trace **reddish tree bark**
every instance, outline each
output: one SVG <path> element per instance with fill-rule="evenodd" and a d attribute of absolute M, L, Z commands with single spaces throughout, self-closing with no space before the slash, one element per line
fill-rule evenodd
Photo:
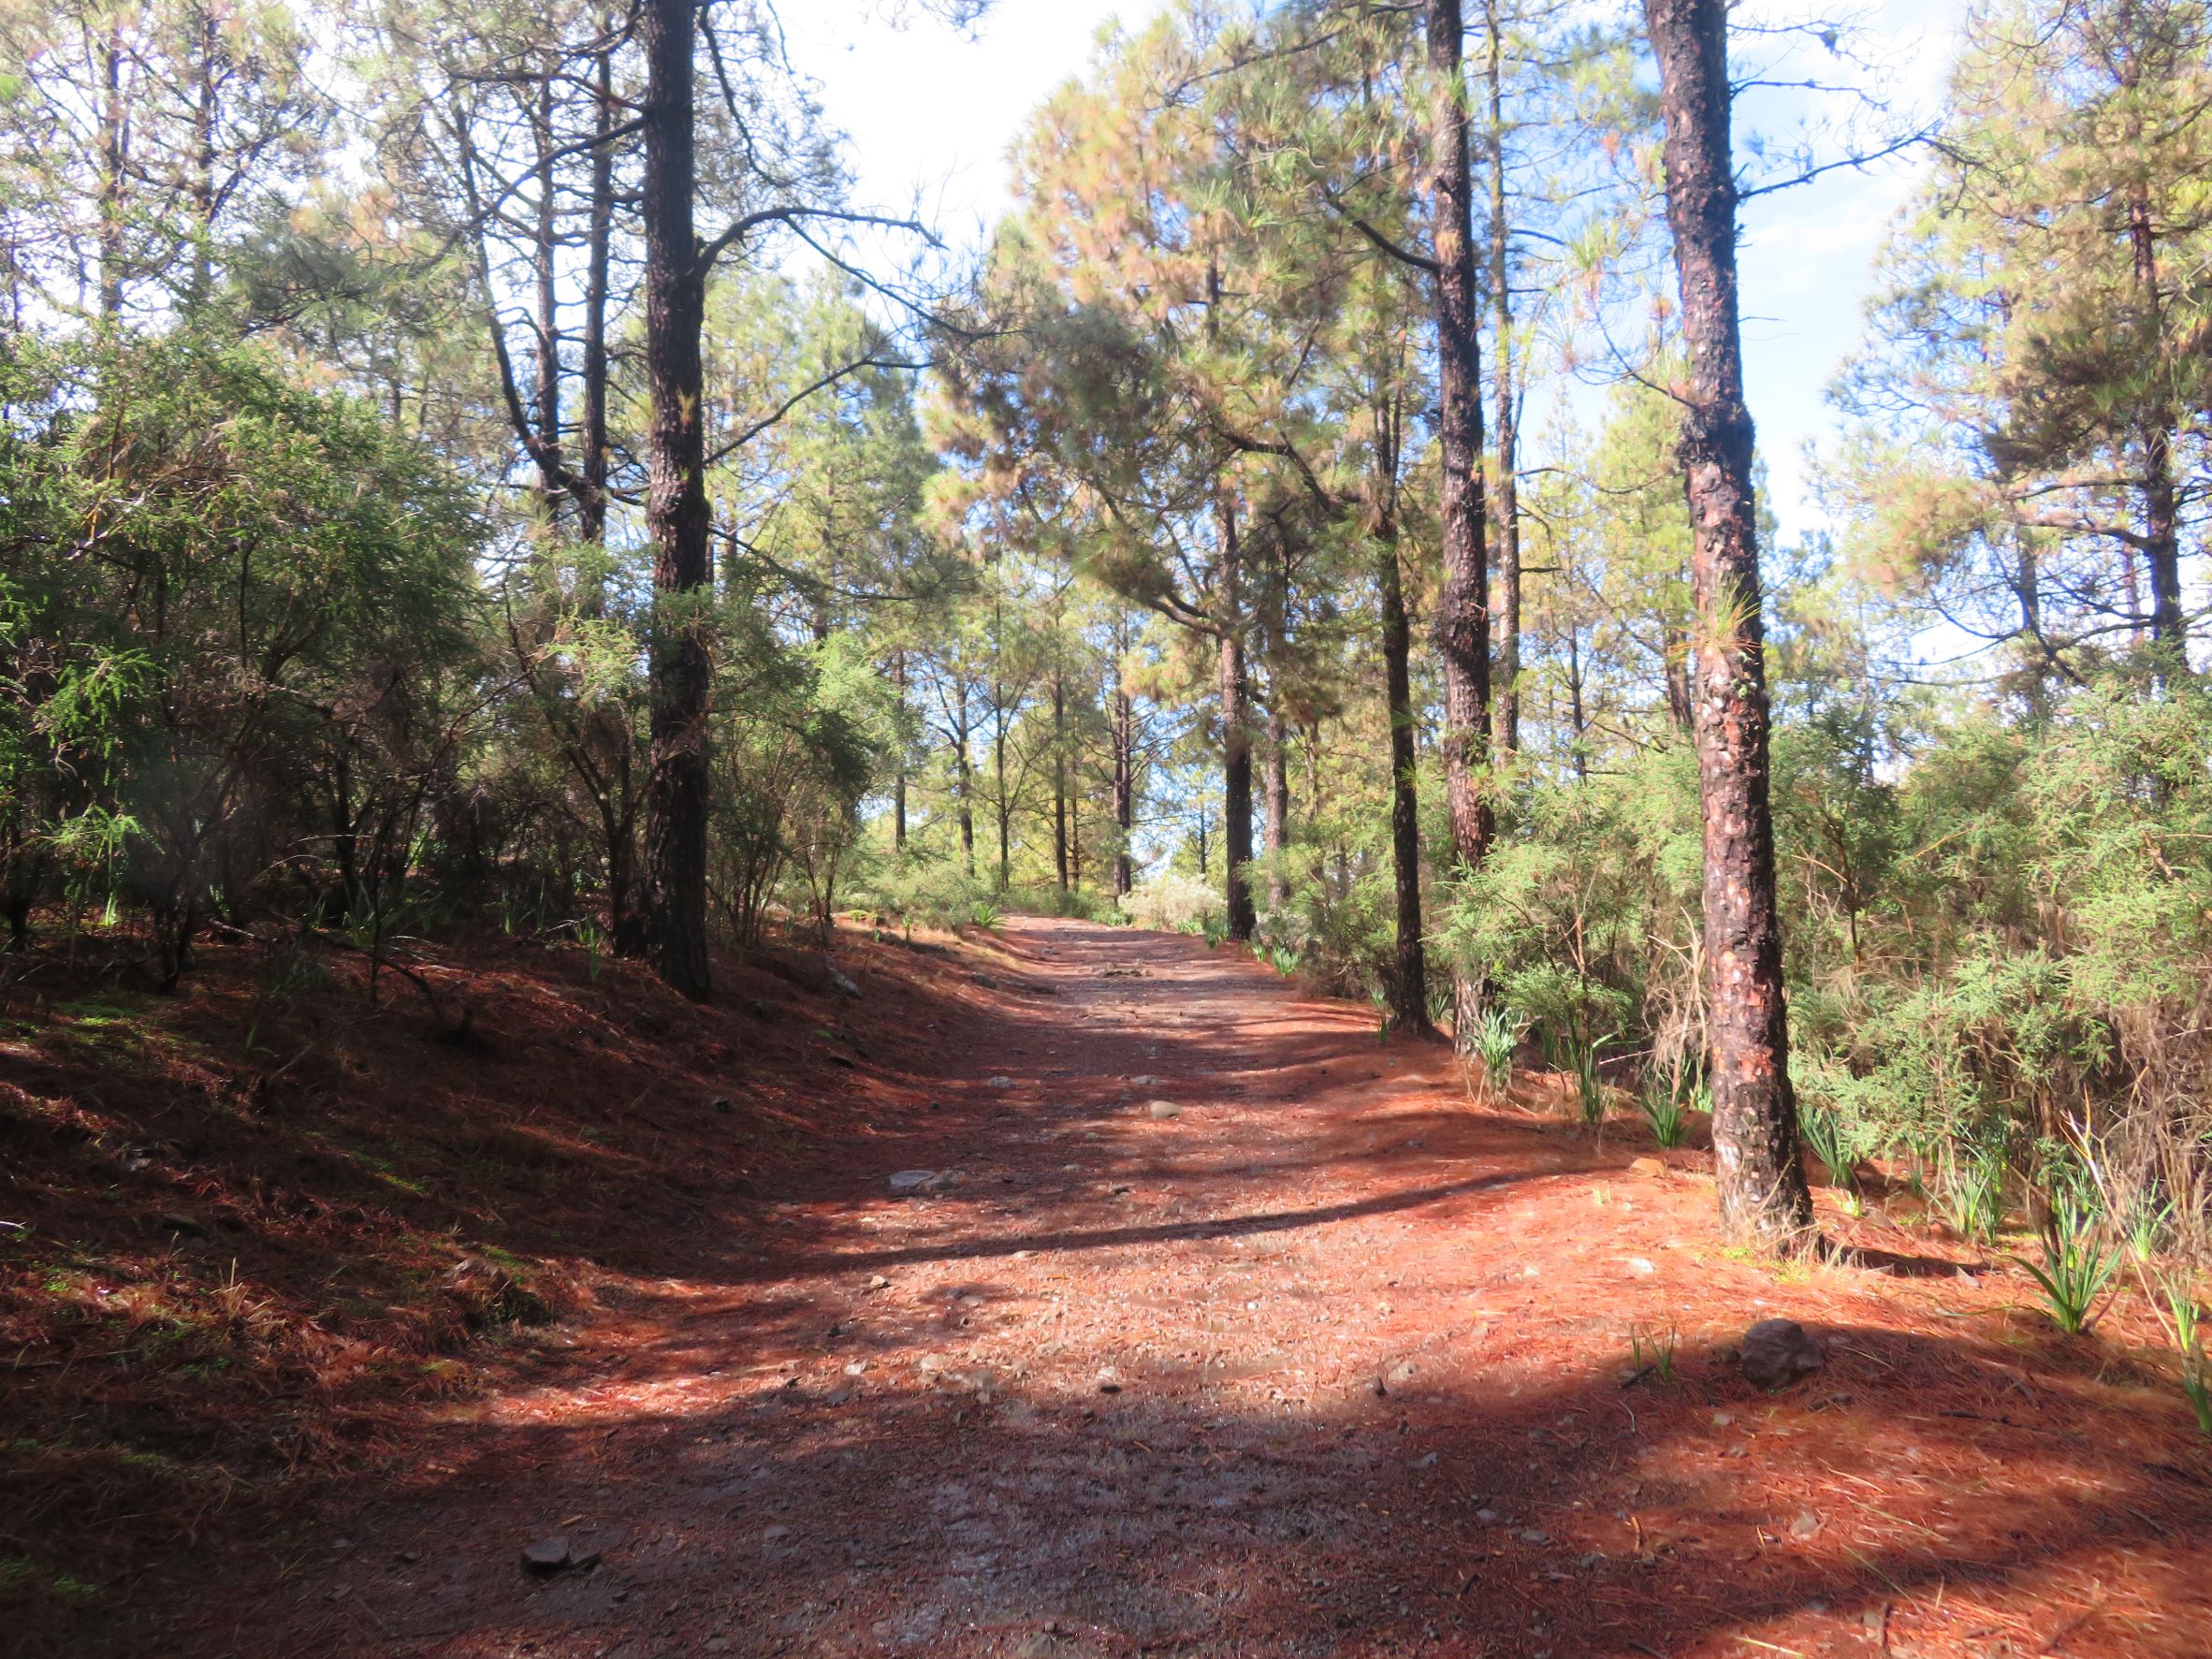
<path fill-rule="evenodd" d="M 1257 920 L 1247 870 L 1252 857 L 1253 781 L 1249 677 L 1243 627 L 1242 559 L 1234 504 L 1225 485 L 1216 496 L 1218 628 L 1219 632 L 1218 687 L 1223 732 L 1225 923 L 1229 939 L 1248 941 L 1254 935 Z"/>
<path fill-rule="evenodd" d="M 1289 889 L 1281 858 L 1288 845 L 1289 804 L 1288 774 L 1288 724 L 1280 706 L 1280 690 L 1271 684 L 1265 789 L 1263 802 L 1264 847 L 1269 861 L 1268 901 L 1270 910 L 1280 914 L 1289 903 Z"/>
<path fill-rule="evenodd" d="M 663 981 L 687 997 L 703 999 L 711 988 L 706 942 L 707 719 L 712 673 L 708 646 L 709 511 L 704 478 L 702 328 L 707 263 L 695 236 L 694 0 L 642 0 L 636 28 L 647 64 L 642 203 L 647 369 L 649 395 L 647 522 L 655 549 L 655 602 L 649 642 L 651 766 L 647 842 L 650 959 Z"/>
<path fill-rule="evenodd" d="M 1673 238 L 1690 373 L 1680 447 L 1693 531 L 1693 582 L 1697 617 L 1693 696 L 1703 819 L 1703 924 L 1716 1167 L 1723 1228 L 1732 1235 L 1775 1247 L 1803 1242 L 1812 1224 L 1788 1067 L 1787 1028 L 1768 787 L 1768 711 L 1752 474 L 1755 435 L 1744 398 L 1736 261 L 1737 194 L 1732 163 L 1725 0 L 1644 0 L 1648 33 L 1660 69 L 1667 217 Z"/>
<path fill-rule="evenodd" d="M 1469 132 L 1463 71 L 1463 31 L 1460 0 L 1425 0 L 1426 50 L 1433 80 L 1429 166 L 1439 377 L 1443 580 L 1433 632 L 1444 679 L 1444 727 L 1440 735 L 1456 871 L 1463 878 L 1480 868 L 1494 826 L 1489 800 L 1490 637 L 1485 509 L 1480 456 L 1483 442 L 1475 255 L 1472 233 Z M 1484 991 L 1478 977 L 1463 969 L 1454 975 L 1454 1045 L 1469 1053 Z"/>
<path fill-rule="evenodd" d="M 1375 574 L 1379 590 L 1391 777 L 1390 813 L 1395 914 L 1393 968 L 1389 994 L 1392 1027 L 1428 1031 L 1427 982 L 1420 881 L 1420 856 L 1414 720 L 1410 685 L 1410 629 L 1404 596 L 1395 513 L 1383 517 L 1375 527 Z"/>
<path fill-rule="evenodd" d="M 1133 701 L 1123 679 L 1120 661 L 1117 654 L 1113 699 L 1113 804 L 1115 831 L 1115 851 L 1113 859 L 1113 889 L 1116 899 L 1128 895 L 1132 888 L 1133 868 L 1130 843 L 1133 832 L 1135 769 Z M 1126 643 L 1117 633 L 1117 644 L 1126 649 Z"/>
<path fill-rule="evenodd" d="M 1496 662 L 1492 708 L 1492 740 L 1497 752 L 1512 755 L 1519 748 L 1519 691 L 1521 583 L 1517 472 L 1517 413 L 1512 352 L 1513 317 L 1509 263 L 1509 223 L 1506 211 L 1502 82 L 1503 39 L 1497 0 L 1484 0 L 1483 8 L 1488 45 L 1489 271 L 1492 325 L 1493 449 L 1492 517 L 1495 526 L 1498 601 Z"/>

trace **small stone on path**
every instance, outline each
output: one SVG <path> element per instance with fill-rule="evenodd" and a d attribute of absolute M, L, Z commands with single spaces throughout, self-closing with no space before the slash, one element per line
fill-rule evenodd
<path fill-rule="evenodd" d="M 1640 1176 L 1658 1178 L 1667 1174 L 1667 1166 L 1657 1157 L 1646 1156 L 1632 1160 L 1629 1169 L 1631 1173 Z"/>
<path fill-rule="evenodd" d="M 936 1180 L 938 1172 L 930 1170 L 909 1170 L 893 1173 L 888 1180 L 889 1188 L 895 1193 L 907 1193 L 924 1189 Z M 872 1282 L 870 1288 L 881 1288 Z"/>
<path fill-rule="evenodd" d="M 571 1564 L 571 1547 L 565 1535 L 556 1535 L 526 1545 L 520 1552 L 524 1570 L 534 1574 L 548 1575 L 564 1570 Z"/>
<path fill-rule="evenodd" d="M 1157 1099 L 1149 1103 L 1148 1110 L 1150 1116 L 1155 1120 L 1162 1121 L 1180 1118 L 1182 1108 L 1174 1102 Z"/>
<path fill-rule="evenodd" d="M 1824 1357 L 1819 1343 L 1797 1322 L 1782 1318 L 1770 1318 L 1756 1323 L 1747 1332 L 1741 1346 L 1739 1367 L 1746 1378 L 1757 1386 L 1770 1390 L 1785 1388 L 1823 1366 Z"/>

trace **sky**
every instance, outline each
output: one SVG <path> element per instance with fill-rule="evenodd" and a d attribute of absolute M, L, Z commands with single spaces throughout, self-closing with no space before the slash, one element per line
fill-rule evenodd
<path fill-rule="evenodd" d="M 798 66 L 817 80 L 829 123 L 849 136 L 848 157 L 863 201 L 903 208 L 914 199 L 949 241 L 971 242 L 1009 202 L 1006 150 L 1033 109 L 1065 80 L 1084 72 L 1100 27 L 1115 18 L 1137 27 L 1164 8 L 1158 0 L 1003 0 L 971 29 L 953 29 L 920 14 L 898 29 L 881 23 L 887 0 L 811 0 L 784 11 L 789 48 Z M 1825 527 L 1810 480 L 1805 452 L 1838 429 L 1825 390 L 1857 341 L 1880 242 L 1913 186 L 1915 163 L 1894 162 L 1846 171 L 1746 204 L 1740 272 L 1748 391 L 1784 541 Z M 1867 80 L 1902 109 L 1931 107 L 1950 59 L 1965 0 L 1878 0 L 1856 8 L 1855 48 L 1875 64 Z M 1797 94 L 1767 94 L 1739 111 L 1739 142 L 1754 128 L 1781 138 L 1810 109 Z M 1838 63 L 1811 47 L 1790 69 L 1837 79 Z M 1738 17 L 1775 17 L 1794 0 L 1746 0 Z"/>

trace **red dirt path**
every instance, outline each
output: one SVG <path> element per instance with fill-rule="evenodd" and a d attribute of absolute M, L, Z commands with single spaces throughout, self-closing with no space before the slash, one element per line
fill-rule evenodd
<path fill-rule="evenodd" d="M 2072 1346 L 2046 1335 L 2019 1277 L 1926 1231 L 1858 1224 L 1908 1272 L 1774 1267 L 1722 1251 L 1702 1154 L 1670 1154 L 1666 1174 L 1630 1172 L 1648 1138 L 1620 1123 L 1601 1141 L 1523 1110 L 1471 1104 L 1440 1046 L 1378 1042 L 1364 1007 L 1302 996 L 1243 956 L 1179 938 L 1024 919 L 980 988 L 948 957 L 939 1028 L 846 1078 L 875 1116 L 846 1157 L 767 1177 L 745 1209 L 703 1219 L 697 1275 L 599 1285 L 600 1317 L 564 1355 L 422 1428 L 400 1471 L 340 1487 L 277 1571 L 211 1566 L 175 1623 L 176 1651 L 248 1655 L 1204 1655 L 2212 1654 L 2212 1467 L 2137 1313 Z M 1724 1347 L 1766 1314 L 1799 1317 L 1827 1344 L 1827 1368 L 1778 1397 L 1749 1388 Z M 599 1564 L 538 1580 L 520 1570 L 519 1548 L 556 1532 Z M 1674 1331 L 1673 1373 L 1623 1385 L 1635 1341 L 1663 1344 Z M 964 1172 L 947 1191 L 901 1200 L 886 1179 L 905 1168 Z"/>

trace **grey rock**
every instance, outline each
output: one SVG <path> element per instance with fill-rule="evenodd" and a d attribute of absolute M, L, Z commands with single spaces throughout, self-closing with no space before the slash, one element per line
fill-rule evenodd
<path fill-rule="evenodd" d="M 1746 1333 L 1741 1343 L 1739 1365 L 1744 1376 L 1757 1386 L 1770 1390 L 1785 1388 L 1822 1367 L 1825 1361 L 1820 1344 L 1794 1320 L 1771 1318 L 1755 1323 Z"/>
<path fill-rule="evenodd" d="M 549 1575 L 562 1571 L 570 1565 L 572 1558 L 570 1541 L 563 1535 L 554 1535 L 525 1546 L 521 1552 L 522 1567 L 528 1572 L 540 1575 Z"/>
<path fill-rule="evenodd" d="M 856 982 L 834 965 L 825 963 L 828 978 L 835 990 L 847 997 L 857 999 L 862 996 L 861 988 Z"/>
<path fill-rule="evenodd" d="M 1174 1102 L 1162 1099 L 1157 1099 L 1150 1102 L 1147 1109 L 1151 1118 L 1157 1121 L 1163 1121 L 1180 1118 L 1182 1108 Z"/>
<path fill-rule="evenodd" d="M 209 1228 L 202 1222 L 180 1213 L 167 1212 L 157 1216 L 157 1225 L 162 1230 L 182 1236 L 204 1239 L 211 1236 Z"/>
<path fill-rule="evenodd" d="M 928 1189 L 938 1178 L 939 1171 L 927 1170 L 909 1170 L 893 1173 L 888 1179 L 889 1188 L 895 1193 L 908 1193 Z"/>

